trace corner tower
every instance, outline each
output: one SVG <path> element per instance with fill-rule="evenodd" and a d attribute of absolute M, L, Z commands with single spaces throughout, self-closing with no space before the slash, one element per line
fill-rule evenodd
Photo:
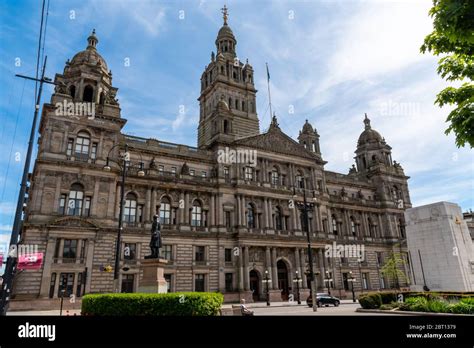
<path fill-rule="evenodd" d="M 200 104 L 200 119 L 198 129 L 198 148 L 205 148 L 216 142 L 230 143 L 237 139 L 259 134 L 259 122 L 256 110 L 256 90 L 254 86 L 254 72 L 247 59 L 245 64 L 240 61 L 236 53 L 237 40 L 227 22 L 228 18 L 227 7 L 222 8 L 224 23 L 218 33 L 215 43 L 217 55 L 212 51 L 211 56 L 211 62 L 205 69 L 201 77 L 201 93 L 198 99 Z"/>

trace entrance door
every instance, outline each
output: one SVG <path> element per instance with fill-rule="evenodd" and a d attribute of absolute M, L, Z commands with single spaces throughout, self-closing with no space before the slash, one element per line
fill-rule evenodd
<path fill-rule="evenodd" d="M 278 286 L 281 292 L 282 300 L 283 301 L 287 301 L 288 299 L 289 293 L 288 272 L 285 262 L 281 261 L 280 259 L 277 263 L 278 282 Z"/>
<path fill-rule="evenodd" d="M 255 302 L 259 301 L 260 288 L 259 287 L 260 282 L 259 279 L 258 274 L 255 270 L 251 270 L 249 275 L 250 279 L 250 288 L 252 292 L 253 301 Z"/>

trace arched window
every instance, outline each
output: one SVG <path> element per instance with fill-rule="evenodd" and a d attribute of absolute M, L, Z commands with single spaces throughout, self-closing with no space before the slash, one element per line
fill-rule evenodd
<path fill-rule="evenodd" d="M 297 188 L 304 188 L 304 179 L 301 172 L 299 171 L 298 170 L 296 177 L 296 184 Z"/>
<path fill-rule="evenodd" d="M 229 132 L 229 124 L 228 120 L 224 120 L 223 123 L 223 130 L 224 134 L 228 134 Z"/>
<path fill-rule="evenodd" d="M 229 109 L 232 108 L 232 98 L 229 97 L 228 103 Z"/>
<path fill-rule="evenodd" d="M 394 200 L 394 201 L 398 201 L 399 197 L 398 192 L 398 188 L 395 184 L 392 188 L 392 196 Z"/>
<path fill-rule="evenodd" d="M 279 183 L 279 173 L 277 169 L 277 168 L 274 167 L 271 173 L 271 183 L 274 185 L 278 185 Z"/>
<path fill-rule="evenodd" d="M 90 137 L 88 133 L 86 132 L 79 132 L 77 136 L 75 148 L 75 156 L 79 158 L 86 159 L 88 158 L 89 154 L 90 141 Z"/>
<path fill-rule="evenodd" d="M 70 96 L 74 99 L 75 97 L 76 89 L 74 85 L 71 85 L 69 88 L 69 92 Z"/>
<path fill-rule="evenodd" d="M 353 216 L 350 217 L 350 221 L 351 231 L 353 236 L 356 236 L 356 227 L 355 220 Z"/>
<path fill-rule="evenodd" d="M 316 142 L 312 141 L 312 151 L 315 152 L 316 152 L 316 148 L 315 143 Z"/>
<path fill-rule="evenodd" d="M 406 238 L 405 227 L 404 223 L 403 223 L 402 219 L 399 219 L 398 222 L 399 230 L 401 238 L 405 239 Z"/>
<path fill-rule="evenodd" d="M 191 218 L 191 225 L 194 226 L 202 226 L 202 209 L 201 205 L 199 201 L 195 200 L 193 203 Z"/>
<path fill-rule="evenodd" d="M 126 197 L 124 208 L 124 221 L 128 223 L 135 223 L 136 219 L 137 211 L 137 200 L 136 195 L 132 193 L 128 193 Z"/>
<path fill-rule="evenodd" d="M 84 198 L 84 186 L 78 183 L 76 183 L 71 186 L 69 194 L 67 211 L 67 215 L 80 216 L 82 215 L 83 202 Z"/>
<path fill-rule="evenodd" d="M 280 207 L 276 206 L 278 207 L 275 207 L 275 229 L 278 230 L 282 230 L 282 215 Z"/>
<path fill-rule="evenodd" d="M 85 86 L 83 94 L 83 101 L 86 102 L 91 102 L 93 101 L 93 97 L 94 91 L 92 86 L 88 85 L 86 86 Z"/>
<path fill-rule="evenodd" d="M 247 227 L 250 228 L 255 228 L 255 211 L 253 206 L 250 202 L 247 206 Z"/>
<path fill-rule="evenodd" d="M 332 224 L 332 231 L 334 235 L 337 235 L 338 233 L 338 229 L 336 217 L 337 216 L 333 215 L 331 216 Z"/>
<path fill-rule="evenodd" d="M 246 111 L 245 108 L 245 103 L 243 100 L 241 103 L 241 107 L 242 111 Z"/>
<path fill-rule="evenodd" d="M 171 206 L 170 201 L 168 197 L 163 197 L 161 200 L 160 208 L 159 212 L 160 218 L 160 223 L 166 225 L 171 223 Z"/>
<path fill-rule="evenodd" d="M 225 74 L 225 71 L 223 66 L 221 66 L 221 74 Z"/>

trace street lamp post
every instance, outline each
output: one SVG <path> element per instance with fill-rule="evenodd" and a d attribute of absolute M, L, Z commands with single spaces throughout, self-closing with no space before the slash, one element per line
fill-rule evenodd
<path fill-rule="evenodd" d="M 354 283 L 356 280 L 351 270 L 349 273 L 349 278 L 346 280 L 349 281 L 351 284 L 352 297 L 354 304 L 356 301 L 354 289 Z"/>
<path fill-rule="evenodd" d="M 301 304 L 300 295 L 299 287 L 299 283 L 302 281 L 300 277 L 299 278 L 299 273 L 297 269 L 296 272 L 296 276 L 293 280 L 293 281 L 296 285 L 297 295 L 297 301 L 298 305 Z"/>
<path fill-rule="evenodd" d="M 263 280 L 262 280 L 266 285 L 266 302 L 267 306 L 270 306 L 269 286 L 269 284 L 271 281 L 270 277 L 269 279 L 269 274 L 268 270 L 265 270 L 265 276 Z"/>
<path fill-rule="evenodd" d="M 115 161 L 110 158 L 110 154 L 113 149 L 118 146 L 120 146 L 123 144 L 116 144 L 110 149 L 106 160 L 106 164 L 103 168 L 104 171 L 111 172 L 110 161 L 112 161 L 118 164 L 120 168 L 121 172 L 121 190 L 120 194 L 119 215 L 117 238 L 115 253 L 114 283 L 114 292 L 120 292 L 119 281 L 120 254 L 123 225 L 123 214 L 124 202 L 125 184 L 127 173 L 127 169 L 133 167 L 130 161 L 130 154 L 128 151 L 128 144 L 125 144 L 124 147 L 125 151 L 120 157 L 118 161 Z M 145 174 L 142 161 L 140 161 L 137 174 L 139 177 L 143 177 Z"/>
<path fill-rule="evenodd" d="M 330 275 L 329 271 L 325 271 L 326 275 L 325 282 L 327 282 L 327 286 L 328 294 L 331 295 L 330 288 L 330 283 L 331 283 L 333 279 L 330 276 Z"/>
<path fill-rule="evenodd" d="M 313 311 L 315 312 L 317 311 L 316 296 L 316 288 L 317 290 L 316 282 L 316 278 L 314 273 L 313 264 L 312 252 L 310 235 L 309 228 L 308 205 L 306 195 L 305 181 L 304 179 L 300 181 L 303 192 L 303 208 L 304 226 L 304 230 L 307 236 L 308 254 L 309 269 L 310 275 L 309 273 L 311 284 L 310 289 L 310 293 L 312 304 Z M 294 190 L 294 195 L 296 198 L 296 190 Z M 295 182 L 299 182 L 298 181 L 295 177 Z"/>

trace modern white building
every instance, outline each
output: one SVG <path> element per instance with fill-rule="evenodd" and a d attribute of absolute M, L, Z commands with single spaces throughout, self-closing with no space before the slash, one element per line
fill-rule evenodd
<path fill-rule="evenodd" d="M 463 217 L 461 209 L 457 204 L 446 202 L 439 202 L 423 206 L 407 209 L 405 213 L 407 241 L 412 276 L 411 287 L 414 291 L 422 290 L 426 287 L 432 291 L 474 291 L 474 248 L 467 224 Z"/>

